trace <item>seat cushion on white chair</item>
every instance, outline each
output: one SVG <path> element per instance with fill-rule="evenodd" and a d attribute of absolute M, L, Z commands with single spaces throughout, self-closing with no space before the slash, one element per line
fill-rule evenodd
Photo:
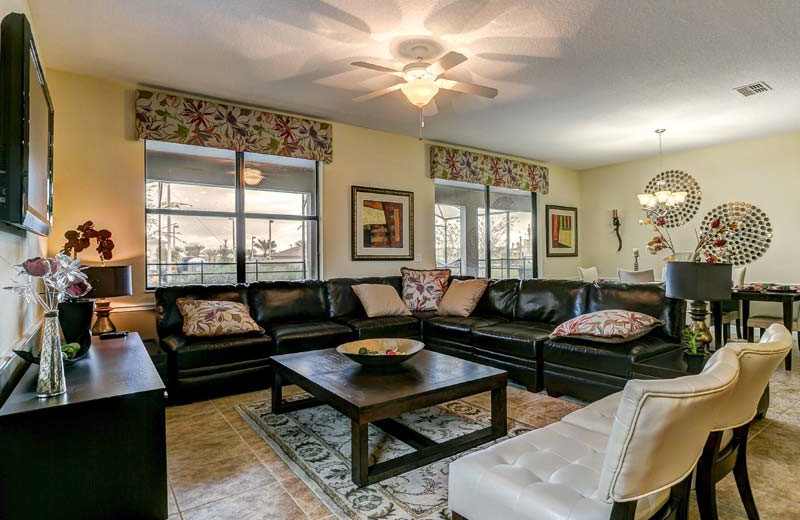
<path fill-rule="evenodd" d="M 617 409 L 618 408 L 622 392 L 616 392 L 575 411 L 563 417 L 561 420 L 566 423 L 608 436 L 610 435 Z"/>
<path fill-rule="evenodd" d="M 763 316 L 759 315 L 757 316 L 750 316 L 747 323 L 747 327 L 756 328 L 761 328 L 765 329 L 774 324 L 783 324 L 783 317 Z M 792 331 L 798 331 L 798 321 L 794 318 L 792 321 Z"/>
<path fill-rule="evenodd" d="M 451 509 L 469 520 L 572 520 L 608 520 L 613 505 L 599 498 L 598 485 L 608 439 L 605 435 L 563 422 L 558 422 L 502 442 L 480 451 L 465 456 L 451 463 L 449 479 L 449 504 Z M 637 505 L 636 518 L 649 518 L 669 499 L 669 489 L 644 497 Z"/>

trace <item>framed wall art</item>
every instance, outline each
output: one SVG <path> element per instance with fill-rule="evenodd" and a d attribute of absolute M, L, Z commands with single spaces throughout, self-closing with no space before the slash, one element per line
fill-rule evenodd
<path fill-rule="evenodd" d="M 414 260 L 414 196 L 412 192 L 357 186 L 351 186 L 351 260 Z"/>
<path fill-rule="evenodd" d="M 546 256 L 551 257 L 574 257 L 578 256 L 578 231 L 577 208 L 551 205 L 546 205 Z"/>

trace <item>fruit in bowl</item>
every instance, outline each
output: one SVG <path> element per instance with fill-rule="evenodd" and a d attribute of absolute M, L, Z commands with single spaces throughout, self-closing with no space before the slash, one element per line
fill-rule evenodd
<path fill-rule="evenodd" d="M 343 344 L 337 347 L 337 351 L 354 361 L 366 366 L 383 367 L 397 365 L 406 361 L 425 348 L 422 342 L 415 340 L 400 338 L 378 338 L 356 341 Z"/>

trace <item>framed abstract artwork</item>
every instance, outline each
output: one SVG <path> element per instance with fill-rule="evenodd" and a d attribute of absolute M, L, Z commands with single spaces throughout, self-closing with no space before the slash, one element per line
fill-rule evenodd
<path fill-rule="evenodd" d="M 578 256 L 578 231 L 577 208 L 551 205 L 546 205 L 546 256 L 551 257 L 573 257 Z"/>
<path fill-rule="evenodd" d="M 414 196 L 412 192 L 383 189 L 359 186 L 351 186 L 351 260 L 414 260 Z"/>

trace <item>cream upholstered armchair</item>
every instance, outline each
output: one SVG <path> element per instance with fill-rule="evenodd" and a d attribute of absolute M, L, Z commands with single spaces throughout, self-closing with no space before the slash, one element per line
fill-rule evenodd
<path fill-rule="evenodd" d="M 618 268 L 617 272 L 618 272 L 619 281 L 623 283 L 642 283 L 655 282 L 655 273 L 653 269 L 638 271 L 631 271 Z"/>
<path fill-rule="evenodd" d="M 580 266 L 576 269 L 578 270 L 579 280 L 587 282 L 594 282 L 600 279 L 598 270 L 596 266 L 586 267 L 580 267 Z"/>
<path fill-rule="evenodd" d="M 740 367 L 738 382 L 721 409 L 707 441 L 698 465 L 696 488 L 698 504 L 703 520 L 716 518 L 716 505 L 715 484 L 730 472 L 734 471 L 739 492 L 750 520 L 758 519 L 758 515 L 750 487 L 746 463 L 746 447 L 749 425 L 756 413 L 758 403 L 768 383 L 771 376 L 792 347 L 792 336 L 783 325 L 775 324 L 766 331 L 760 343 L 730 343 L 716 353 L 727 351 L 733 353 L 739 361 Z M 608 435 L 613 427 L 615 414 L 623 394 L 618 392 L 565 416 L 561 421 L 600 433 Z"/>
<path fill-rule="evenodd" d="M 782 324 L 772 324 L 757 343 L 731 343 L 725 346 L 737 355 L 740 365 L 740 373 L 737 383 L 728 399 L 729 403 L 722 408 L 715 427 L 707 442 L 697 468 L 696 493 L 700 515 L 703 520 L 714 520 L 718 518 L 716 504 L 716 483 L 732 471 L 749 520 L 757 520 L 759 517 L 750 484 L 747 468 L 746 450 L 750 423 L 756 414 L 757 405 L 772 375 L 793 347 L 792 334 Z"/>
<path fill-rule="evenodd" d="M 717 412 L 735 384 L 739 372 L 737 357 L 731 352 L 722 350 L 713 356 L 703 374 L 668 380 L 630 380 L 622 393 L 609 435 L 564 422 L 554 423 L 460 458 L 450 464 L 449 503 L 454 519 L 485 520 L 628 520 L 658 518 L 672 513 L 679 519 L 687 518 L 691 475 L 711 429 L 717 424 Z"/>

